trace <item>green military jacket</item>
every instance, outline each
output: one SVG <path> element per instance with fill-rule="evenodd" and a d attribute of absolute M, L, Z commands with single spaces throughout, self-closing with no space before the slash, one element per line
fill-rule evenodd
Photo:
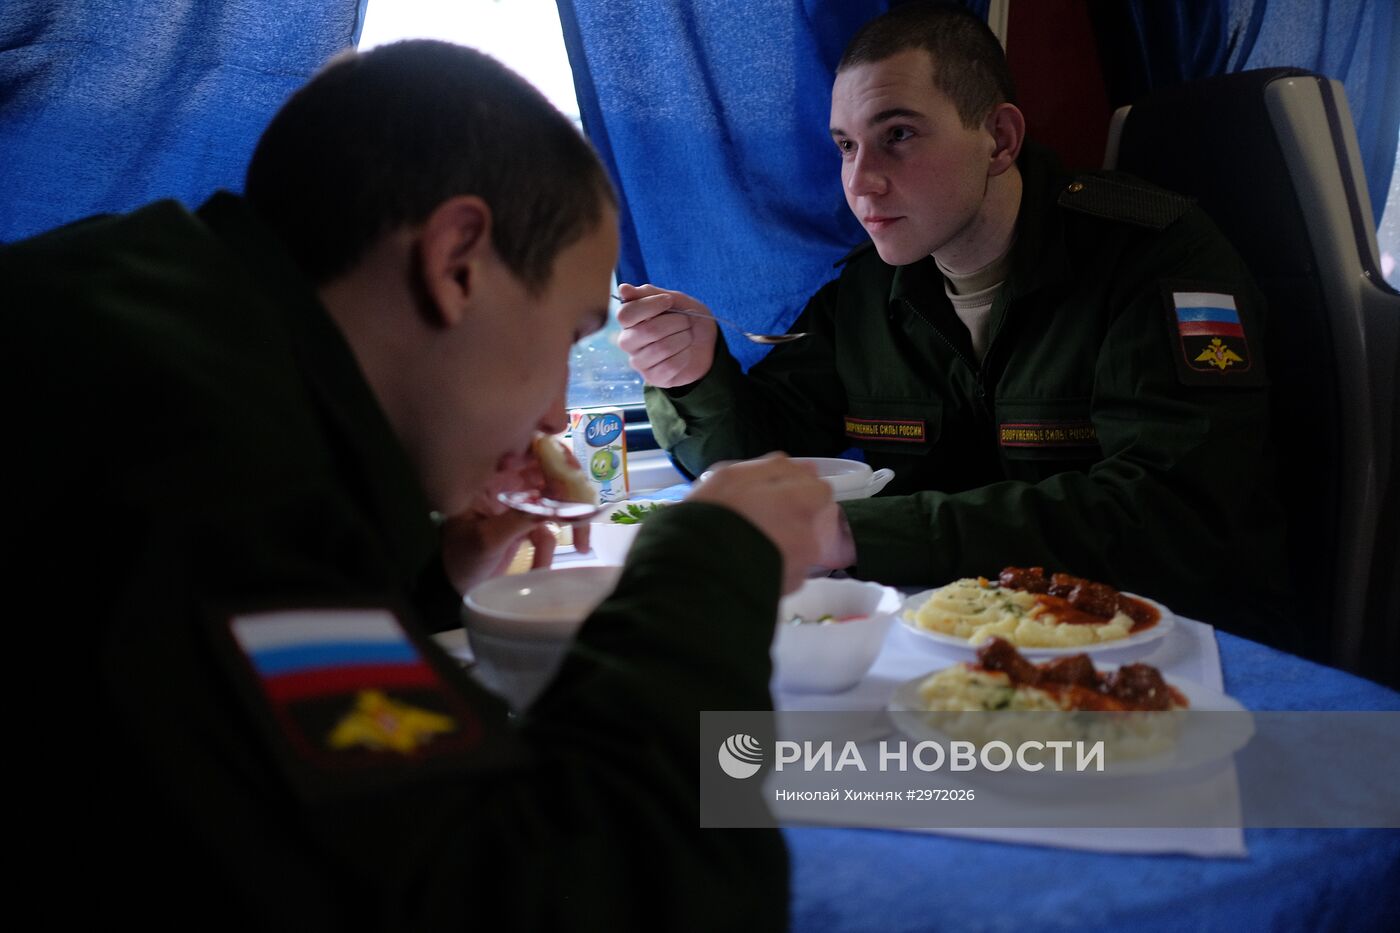
<path fill-rule="evenodd" d="M 979 365 L 932 257 L 900 268 L 884 264 L 868 243 L 846 259 L 840 276 L 816 293 L 792 328 L 812 336 L 774 349 L 745 376 L 724 349 L 702 381 L 676 390 L 647 389 L 648 409 L 661 442 L 692 472 L 721 460 L 782 450 L 794 455 L 833 456 L 854 447 L 873 468 L 890 467 L 897 476 L 878 498 L 844 503 L 858 546 L 857 574 L 892 584 L 937 585 L 962 576 L 994 574 L 1008 564 L 1035 565 L 1103 580 L 1164 602 L 1179 612 L 1287 646 L 1292 641 L 1282 622 L 1282 523 L 1270 486 L 1263 308 L 1243 263 L 1206 216 L 1189 200 L 1112 172 L 1059 178 L 1047 154 L 1027 148 L 1019 162 L 1025 185 L 1008 276 L 993 305 L 990 342 Z"/>
<path fill-rule="evenodd" d="M 460 599 L 445 582 L 436 529 L 413 468 L 340 334 L 312 291 L 239 199 L 221 194 L 194 214 L 165 201 L 127 216 L 94 219 L 0 250 L 9 477 L 5 493 L 7 599 L 33 609 L 6 617 L 7 689 L 17 712 L 8 737 L 31 783 L 18 798 L 42 816 L 39 836 L 12 839 L 30 864 L 71 880 L 80 896 L 44 905 L 56 920 L 137 918 L 145 929 L 782 929 L 787 909 L 786 857 L 778 832 L 699 829 L 699 710 L 768 709 L 769 645 L 778 601 L 779 559 L 769 540 L 732 512 L 705 504 L 680 504 L 643 528 L 617 590 L 587 622 L 555 682 L 522 719 L 469 679 L 427 634 L 460 625 Z M 348 612 L 396 616 L 395 666 L 283 679 L 244 643 L 249 618 L 286 643 L 311 609 L 337 626 Z M 340 724 L 380 693 L 409 710 L 378 721 L 433 724 L 400 748 L 332 739 Z"/>

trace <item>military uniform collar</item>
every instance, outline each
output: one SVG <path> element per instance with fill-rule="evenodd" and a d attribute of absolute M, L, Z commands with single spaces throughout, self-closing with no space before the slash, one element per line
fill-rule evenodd
<path fill-rule="evenodd" d="M 221 190 L 201 206 L 196 213 L 251 271 L 250 280 L 267 293 L 272 304 L 280 309 L 308 391 L 320 406 L 334 448 L 345 453 L 339 463 L 355 495 L 370 508 L 377 527 L 386 537 L 386 550 L 401 566 L 406 583 L 413 584 L 438 552 L 438 535 L 431 518 L 431 510 L 412 465 L 362 373 L 347 342 L 308 282 L 270 232 L 241 198 Z"/>
<path fill-rule="evenodd" d="M 943 276 L 931 255 L 908 265 L 894 267 L 889 296 L 891 305 L 909 301 L 917 306 L 930 296 L 944 296 Z"/>
<path fill-rule="evenodd" d="M 1048 150 L 1027 140 L 1017 163 L 1022 175 L 1023 189 L 1008 280 L 1009 300 L 1050 286 L 1067 277 L 1069 272 L 1062 217 L 1057 200 L 1067 181 L 1054 155 Z"/>

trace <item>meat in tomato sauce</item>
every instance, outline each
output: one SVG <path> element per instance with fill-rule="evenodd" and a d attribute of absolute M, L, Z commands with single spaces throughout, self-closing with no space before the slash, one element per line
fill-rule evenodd
<path fill-rule="evenodd" d="M 1120 611 L 1132 619 L 1131 633 L 1135 633 L 1151 627 L 1159 621 L 1161 615 L 1155 607 L 1141 600 L 1121 593 L 1109 585 L 1057 572 L 1047 579 L 1043 567 L 1005 567 L 997 578 L 1001 587 L 1035 594 L 1037 603 L 1044 612 L 1053 613 L 1060 624 L 1090 624 L 1101 625 Z"/>
<path fill-rule="evenodd" d="M 1037 664 L 1026 659 L 1006 640 L 994 637 L 978 649 L 975 669 L 1006 674 L 1012 685 L 1034 687 L 1056 696 L 1068 698 L 1071 709 L 1091 711 L 1166 711 L 1175 706 L 1183 708 L 1189 705 L 1185 697 L 1167 683 L 1156 668 L 1140 663 L 1126 665 L 1111 673 L 1097 671 L 1087 655 L 1081 654 L 1058 658 Z"/>

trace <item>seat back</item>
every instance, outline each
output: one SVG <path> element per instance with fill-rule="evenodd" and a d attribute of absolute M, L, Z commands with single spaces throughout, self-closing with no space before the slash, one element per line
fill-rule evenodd
<path fill-rule="evenodd" d="M 1114 114 L 1104 164 L 1196 198 L 1241 253 L 1269 302 L 1265 349 L 1270 372 L 1273 440 L 1279 464 L 1279 488 L 1289 520 L 1288 551 L 1309 655 L 1386 680 L 1400 674 L 1400 620 L 1395 619 L 1396 525 L 1393 473 L 1396 371 L 1400 353 L 1400 297 L 1381 278 L 1372 217 L 1350 113 L 1340 83 L 1297 69 L 1267 69 L 1209 78 L 1158 92 Z"/>

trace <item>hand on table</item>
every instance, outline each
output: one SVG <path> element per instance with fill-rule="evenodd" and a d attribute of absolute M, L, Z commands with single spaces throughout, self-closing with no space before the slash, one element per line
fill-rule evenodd
<path fill-rule="evenodd" d="M 718 330 L 713 319 L 666 313 L 673 307 L 710 312 L 705 305 L 684 293 L 662 289 L 650 285 L 636 286 L 621 283 L 618 294 L 624 302 L 617 313 L 622 329 L 617 345 L 628 355 L 629 364 L 652 386 L 669 388 L 687 385 L 701 379 L 713 364 Z"/>

